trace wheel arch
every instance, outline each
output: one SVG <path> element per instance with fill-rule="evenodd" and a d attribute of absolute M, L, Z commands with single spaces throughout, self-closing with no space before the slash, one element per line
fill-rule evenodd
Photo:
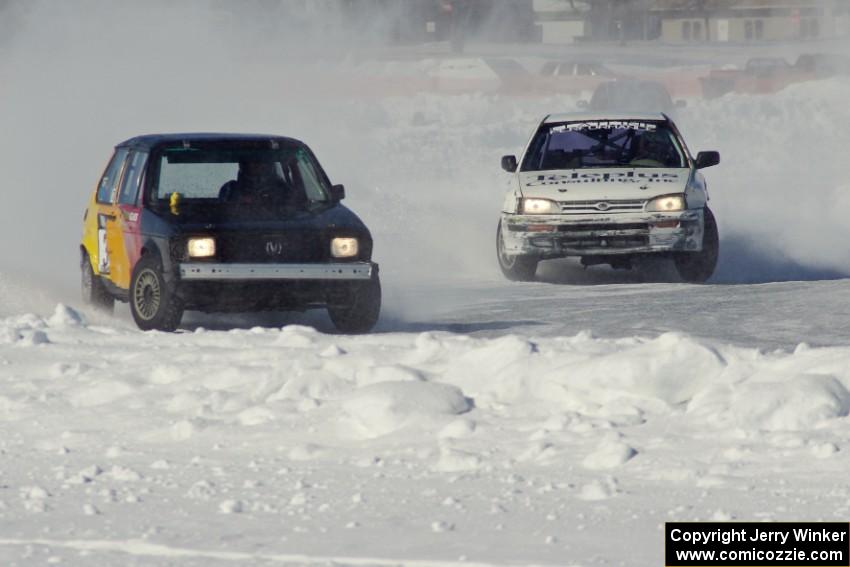
<path fill-rule="evenodd" d="M 139 256 L 137 263 L 141 259 L 152 255 L 154 257 L 160 260 L 164 265 L 166 259 L 163 256 L 160 245 L 152 238 L 147 238 L 142 244 L 139 251 Z"/>
<path fill-rule="evenodd" d="M 162 269 L 163 275 L 168 282 L 173 282 L 176 278 L 177 269 L 169 247 L 169 240 L 161 238 L 149 237 L 143 241 L 139 251 L 139 256 L 136 264 L 144 258 L 153 257 L 158 260 Z M 135 270 L 135 263 L 132 269 Z"/>
<path fill-rule="evenodd" d="M 90 265 L 94 274 L 99 275 L 96 264 L 92 258 L 92 254 L 90 252 L 87 248 L 85 244 L 81 243 L 79 246 L 80 259 L 80 267 L 82 267 L 87 261 Z"/>

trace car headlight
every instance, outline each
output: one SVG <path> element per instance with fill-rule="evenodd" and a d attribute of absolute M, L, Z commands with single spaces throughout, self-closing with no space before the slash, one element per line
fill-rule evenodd
<path fill-rule="evenodd" d="M 535 198 L 524 198 L 522 201 L 522 214 L 557 214 L 561 212 L 558 203 L 552 200 Z"/>
<path fill-rule="evenodd" d="M 216 250 L 215 243 L 215 239 L 211 237 L 195 237 L 189 239 L 187 243 L 187 248 L 188 256 L 192 258 L 205 258 L 214 257 Z"/>
<path fill-rule="evenodd" d="M 677 194 L 675 195 L 668 195 L 655 198 L 649 201 L 646 206 L 646 212 L 675 212 L 685 210 L 685 200 L 684 195 Z"/>
<path fill-rule="evenodd" d="M 357 256 L 359 249 L 358 241 L 356 238 L 346 237 L 338 237 L 331 240 L 331 255 L 335 258 L 348 258 Z"/>

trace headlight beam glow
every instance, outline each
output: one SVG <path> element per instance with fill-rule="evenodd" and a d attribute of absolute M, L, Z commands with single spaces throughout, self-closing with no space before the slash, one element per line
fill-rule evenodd
<path fill-rule="evenodd" d="M 337 237 L 332 239 L 331 244 L 331 255 L 335 258 L 349 258 L 357 256 L 359 252 L 359 244 L 357 238 L 347 237 Z"/>
<path fill-rule="evenodd" d="M 216 250 L 215 239 L 211 237 L 194 237 L 188 239 L 187 246 L 187 252 L 189 257 L 194 258 L 207 258 L 215 256 Z"/>

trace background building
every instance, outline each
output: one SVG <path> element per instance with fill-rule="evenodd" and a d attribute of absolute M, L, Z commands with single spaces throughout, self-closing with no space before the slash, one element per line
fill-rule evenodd
<path fill-rule="evenodd" d="M 660 40 L 667 42 L 700 42 L 707 41 L 732 42 L 770 41 L 843 37 L 850 35 L 850 1 L 846 0 L 534 0 L 535 17 L 541 40 L 546 43 L 568 43 L 588 40 L 609 41 Z"/>
<path fill-rule="evenodd" d="M 831 38 L 849 35 L 850 2 L 842 0 L 671 0 L 657 0 L 651 11 L 662 21 L 661 40 L 672 42 L 707 41 L 731 42 L 768 41 Z"/>
<path fill-rule="evenodd" d="M 230 20 L 249 24 L 256 33 L 277 34 L 283 21 L 289 34 L 293 29 L 314 43 L 319 38 L 356 38 L 358 43 L 397 44 L 449 41 L 455 51 L 462 51 L 466 41 L 507 42 L 538 42 L 559 44 L 588 41 L 740 42 L 824 39 L 850 36 L 850 0 L 239 0 L 211 0 L 212 4 Z"/>

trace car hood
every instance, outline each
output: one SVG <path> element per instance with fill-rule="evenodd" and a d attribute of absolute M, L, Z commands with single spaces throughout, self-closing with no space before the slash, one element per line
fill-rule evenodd
<path fill-rule="evenodd" d="M 586 169 L 576 170 L 558 170 L 527 172 L 519 172 L 520 189 L 524 197 L 533 197 L 564 201 L 641 199 L 647 199 L 661 195 L 684 192 L 689 178 L 689 170 L 685 168 L 610 168 Z"/>
<path fill-rule="evenodd" d="M 271 214 L 261 214 L 253 215 L 242 212 L 234 212 L 224 207 L 194 207 L 188 206 L 181 208 L 179 215 L 169 216 L 182 232 L 208 231 L 307 230 L 341 229 L 368 233 L 367 229 L 357 215 L 342 205 L 338 204 L 326 208 L 310 212 L 304 211 L 284 216 L 278 216 Z"/>

